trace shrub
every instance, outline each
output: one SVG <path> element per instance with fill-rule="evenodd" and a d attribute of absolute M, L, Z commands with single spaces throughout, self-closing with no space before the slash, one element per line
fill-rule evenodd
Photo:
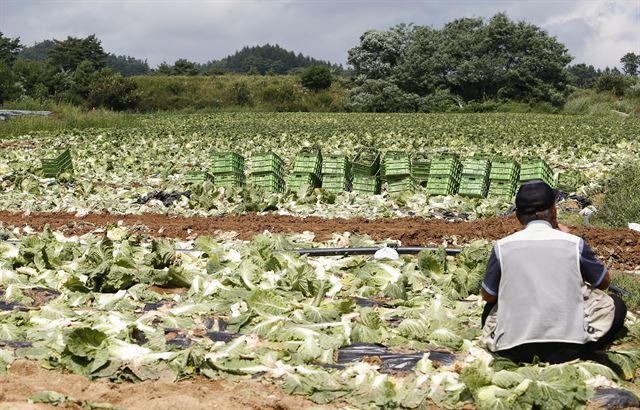
<path fill-rule="evenodd" d="M 345 97 L 344 104 L 345 108 L 349 111 L 380 112 L 416 112 L 420 101 L 419 95 L 411 93 L 405 93 L 395 84 L 385 80 L 366 80 L 362 85 L 349 91 Z"/>
<path fill-rule="evenodd" d="M 253 102 L 249 88 L 248 84 L 244 81 L 237 81 L 232 84 L 232 96 L 234 103 L 240 106 L 253 106 Z"/>
<path fill-rule="evenodd" d="M 640 195 L 637 194 L 640 192 L 640 161 L 636 161 L 618 168 L 613 174 L 605 186 L 605 197 L 599 213 L 597 219 L 607 225 L 617 227 L 626 227 L 629 222 L 640 222 Z"/>
<path fill-rule="evenodd" d="M 87 98 L 87 104 L 92 107 L 103 107 L 118 111 L 132 109 L 136 108 L 140 100 L 140 94 L 135 83 L 110 69 L 106 68 L 101 70 L 92 81 L 89 87 L 89 94 Z"/>
<path fill-rule="evenodd" d="M 625 92 L 626 85 L 625 78 L 623 75 L 616 73 L 603 73 L 596 81 L 595 86 L 598 91 L 609 91 L 613 92 L 616 96 L 623 96 Z"/>
<path fill-rule="evenodd" d="M 316 91 L 327 89 L 331 86 L 332 82 L 332 75 L 330 70 L 328 67 L 320 65 L 315 65 L 307 68 L 302 71 L 301 76 L 301 84 L 306 88 L 311 90 Z"/>

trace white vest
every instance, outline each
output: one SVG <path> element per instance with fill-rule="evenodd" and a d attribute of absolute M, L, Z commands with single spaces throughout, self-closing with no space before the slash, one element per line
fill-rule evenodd
<path fill-rule="evenodd" d="M 585 315 L 583 303 L 583 290 L 584 284 L 580 270 L 580 238 L 576 236 L 553 229 L 549 223 L 542 221 L 533 221 L 523 230 L 497 241 L 496 252 L 500 262 L 501 274 L 498 297 L 497 321 L 490 348 L 495 351 L 508 349 L 525 343 L 548 342 L 584 343 L 590 340 L 585 323 Z"/>

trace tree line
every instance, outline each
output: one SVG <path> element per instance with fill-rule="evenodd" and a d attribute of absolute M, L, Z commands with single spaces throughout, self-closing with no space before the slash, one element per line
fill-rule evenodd
<path fill-rule="evenodd" d="M 340 75 L 348 90 L 343 98 L 343 110 L 392 112 L 491 111 L 499 104 L 510 101 L 561 107 L 571 92 L 579 87 L 611 92 L 618 96 L 627 95 L 640 97 L 640 55 L 630 51 L 621 58 L 622 71 L 615 67 L 601 70 L 585 64 L 570 65 L 573 58 L 563 44 L 540 28 L 524 21 L 514 22 L 502 12 L 489 19 L 477 18 L 460 18 L 446 24 L 440 29 L 403 23 L 386 30 L 371 30 L 362 34 L 358 44 L 347 52 L 350 69 L 289 51 L 277 45 L 246 47 L 227 57 L 202 64 L 183 59 L 151 69 L 147 62 L 130 56 L 120 56 L 105 52 L 95 34 L 84 38 L 68 37 L 64 40 L 47 40 L 25 48 L 17 38 L 9 38 L 0 33 L 0 102 L 25 96 L 37 99 L 51 99 L 89 107 L 104 107 L 117 110 L 136 109 L 141 96 L 136 84 L 128 77 L 150 75 L 177 76 L 220 75 L 228 72 L 260 75 L 299 74 L 299 85 L 314 92 L 331 86 L 334 75 Z M 237 89 L 245 89 L 247 84 L 240 84 Z"/>
<path fill-rule="evenodd" d="M 21 45 L 19 39 L 6 37 L 0 31 L 0 103 L 25 96 L 37 99 L 50 99 L 88 107 L 102 107 L 117 110 L 136 109 L 141 96 L 136 83 L 127 77 L 145 75 L 183 75 L 220 74 L 226 72 L 244 72 L 260 74 L 283 74 L 299 69 L 300 83 L 305 88 L 316 91 L 328 88 L 332 82 L 332 71 L 340 71 L 341 67 L 290 52 L 278 46 L 246 47 L 237 53 L 222 60 L 200 65 L 181 58 L 171 66 L 163 62 L 156 70 L 151 70 L 146 62 L 129 56 L 119 56 L 105 52 L 95 34 L 84 38 L 69 37 L 64 40 L 47 40 L 26 48 Z"/>

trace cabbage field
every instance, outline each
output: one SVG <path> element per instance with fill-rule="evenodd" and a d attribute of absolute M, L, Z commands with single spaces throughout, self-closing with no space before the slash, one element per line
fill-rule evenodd
<path fill-rule="evenodd" d="M 142 383 L 148 388 L 198 383 L 199 392 L 223 380 L 235 397 L 222 408 L 396 408 L 561 409 L 639 406 L 640 323 L 633 308 L 627 316 L 627 333 L 599 362 L 577 361 L 555 366 L 542 363 L 523 366 L 493 356 L 478 345 L 482 307 L 479 289 L 493 240 L 519 229 L 508 213 L 508 199 L 428 195 L 423 188 L 397 194 L 329 193 L 321 189 L 279 193 L 219 188 L 208 182 L 186 183 L 188 172 L 209 170 L 214 152 L 235 151 L 247 156 L 273 150 L 290 166 L 300 148 L 318 146 L 324 154 L 353 155 L 363 148 L 420 153 L 427 157 L 450 151 L 467 158 L 473 155 L 543 158 L 556 173 L 567 172 L 578 177 L 574 198 L 594 199 L 601 195 L 612 170 L 635 159 L 640 151 L 640 122 L 633 119 L 526 114 L 400 114 L 224 113 L 189 115 L 148 115 L 137 128 L 73 130 L 19 135 L 0 143 L 0 402 L 80 408 L 146 408 L 125 396 L 90 394 L 103 381 L 119 383 L 110 387 Z M 640 234 L 629 229 L 575 227 L 613 270 L 640 271 Z M 368 255 L 314 256 L 287 251 L 295 248 L 384 247 L 392 244 L 431 247 L 418 253 L 393 259 Z M 36 363 L 54 376 L 72 372 L 94 382 L 80 392 L 64 385 L 48 387 L 42 379 L 24 381 L 20 375 L 26 363 Z M 40 159 L 54 157 L 68 147 L 73 155 L 73 170 L 51 178 L 43 176 Z M 577 219 L 598 211 L 598 201 L 564 210 Z M 139 199 L 151 193 L 174 193 L 172 201 Z M 211 408 L 203 395 L 191 408 Z M 269 401 L 280 394 L 305 401 Z M 258 391 L 275 388 L 262 398 Z"/>

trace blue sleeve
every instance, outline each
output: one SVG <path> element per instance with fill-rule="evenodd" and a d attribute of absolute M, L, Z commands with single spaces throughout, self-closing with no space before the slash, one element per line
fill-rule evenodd
<path fill-rule="evenodd" d="M 580 243 L 580 268 L 583 280 L 595 287 L 600 286 L 607 272 L 607 270 L 603 263 L 596 257 L 593 251 L 583 239 Z"/>
<path fill-rule="evenodd" d="M 491 253 L 482 284 L 482 288 L 489 294 L 493 296 L 497 296 L 501 277 L 501 268 L 497 248 L 498 247 L 494 246 Z"/>

